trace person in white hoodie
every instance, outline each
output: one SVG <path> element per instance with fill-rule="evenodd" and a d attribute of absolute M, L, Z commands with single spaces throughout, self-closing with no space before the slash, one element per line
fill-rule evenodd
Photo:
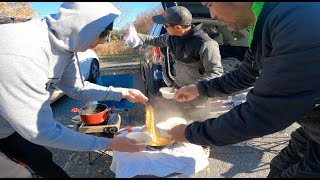
<path fill-rule="evenodd" d="M 80 100 L 89 101 L 115 100 L 120 101 L 123 97 L 134 103 L 145 103 L 149 99 L 137 89 L 131 89 L 101 86 L 84 81 L 80 73 L 77 52 L 84 51 L 89 48 L 93 48 L 97 45 L 106 42 L 105 37 L 111 29 L 114 19 L 120 15 L 120 11 L 110 3 L 102 2 L 66 2 L 61 5 L 58 13 L 48 15 L 40 20 L 31 20 L 23 23 L 5 24 L 0 25 L 1 36 L 0 41 L 0 149 L 4 154 L 28 165 L 34 172 L 42 177 L 70 177 L 65 171 L 53 162 L 51 152 L 44 147 L 51 147 L 65 150 L 76 151 L 111 150 L 127 152 L 134 152 L 143 150 L 145 146 L 125 137 L 116 137 L 111 139 L 84 134 L 75 131 L 54 120 L 52 110 L 50 106 L 50 97 L 55 87 L 59 88 L 70 97 Z M 4 170 L 5 164 L 1 161 L 0 166 L 1 177 L 8 177 L 11 172 Z"/>

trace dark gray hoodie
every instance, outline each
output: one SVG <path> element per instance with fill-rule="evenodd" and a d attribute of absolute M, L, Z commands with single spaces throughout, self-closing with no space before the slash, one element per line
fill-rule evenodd
<path fill-rule="evenodd" d="M 68 2 L 62 4 L 57 14 L 52 14 L 48 15 L 42 20 L 32 20 L 24 23 L 0 25 L 1 38 L 0 39 L 0 138 L 4 138 L 10 135 L 16 131 L 27 140 L 36 144 L 63 149 L 77 151 L 105 150 L 109 143 L 109 139 L 82 134 L 71 130 L 58 122 L 54 120 L 49 99 L 56 85 L 69 96 L 74 98 L 88 101 L 93 100 L 121 100 L 121 89 L 117 88 L 100 86 L 83 81 L 79 72 L 79 64 L 75 54 L 77 52 L 85 50 L 114 19 L 120 15 L 120 11 L 110 3 L 100 2 Z"/>
<path fill-rule="evenodd" d="M 171 36 L 167 33 L 156 37 L 142 34 L 138 33 L 138 37 L 146 44 L 154 46 L 165 47 L 169 47 L 172 57 L 175 59 L 174 68 L 176 72 L 175 83 L 180 87 L 196 83 L 200 80 L 216 78 L 221 76 L 223 72 L 219 47 L 218 43 L 214 40 L 209 37 L 205 32 L 201 30 L 202 23 L 197 23 L 192 26 L 192 28 L 186 35 L 182 36 Z"/>

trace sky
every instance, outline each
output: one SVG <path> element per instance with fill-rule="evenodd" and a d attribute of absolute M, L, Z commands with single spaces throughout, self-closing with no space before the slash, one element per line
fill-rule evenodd
<path fill-rule="evenodd" d="M 119 9 L 122 13 L 115 21 L 114 25 L 114 29 L 122 29 L 126 27 L 128 23 L 133 23 L 137 16 L 142 13 L 154 8 L 161 7 L 161 3 L 159 2 L 117 2 Z M 40 13 L 40 16 L 35 17 L 38 18 L 42 18 L 46 15 L 49 14 L 53 14 L 57 13 L 60 6 L 62 2 L 30 2 L 31 5 L 37 13 Z"/>

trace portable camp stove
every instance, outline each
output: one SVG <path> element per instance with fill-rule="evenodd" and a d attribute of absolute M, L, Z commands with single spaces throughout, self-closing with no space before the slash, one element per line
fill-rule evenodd
<path fill-rule="evenodd" d="M 120 129 L 121 123 L 121 118 L 119 114 L 117 113 L 111 112 L 107 118 L 103 123 L 94 125 L 88 125 L 82 122 L 78 129 L 78 132 L 89 134 L 101 134 L 102 136 L 113 137 L 114 134 Z"/>

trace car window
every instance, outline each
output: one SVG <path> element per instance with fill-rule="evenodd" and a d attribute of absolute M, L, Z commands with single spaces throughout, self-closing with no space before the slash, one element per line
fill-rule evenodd
<path fill-rule="evenodd" d="M 157 24 L 155 29 L 153 33 L 153 36 L 159 36 L 161 32 L 162 26 L 163 28 L 162 24 Z"/>
<path fill-rule="evenodd" d="M 151 29 L 148 33 L 150 35 L 152 35 L 154 30 L 155 29 L 157 24 L 154 24 Z"/>

